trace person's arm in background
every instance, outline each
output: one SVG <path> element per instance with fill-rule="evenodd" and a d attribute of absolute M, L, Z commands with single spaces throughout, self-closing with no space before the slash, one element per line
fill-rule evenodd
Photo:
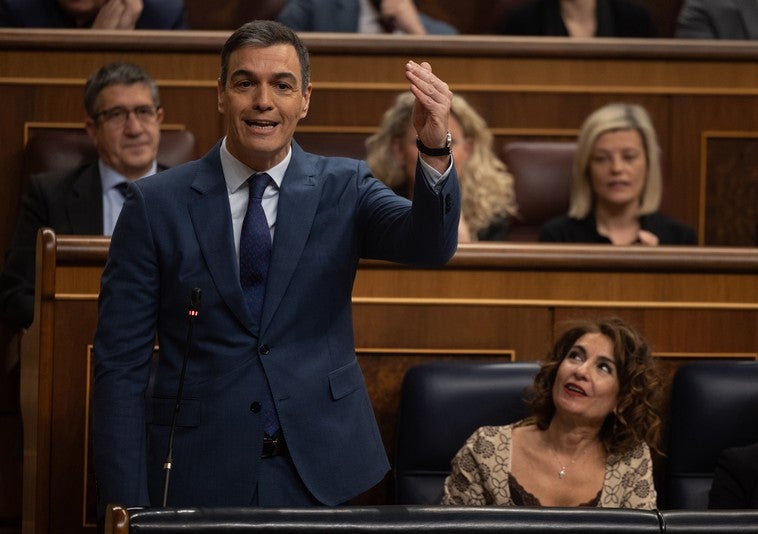
<path fill-rule="evenodd" d="M 134 29 L 137 21 L 141 14 L 143 9 L 143 4 L 142 0 L 107 0 L 98 13 L 92 25 L 92 29 Z"/>
<path fill-rule="evenodd" d="M 702 0 L 686 0 L 679 13 L 677 20 L 676 37 L 680 38 L 695 39 L 713 39 L 717 38 L 716 33 L 707 9 L 705 7 Z"/>
<path fill-rule="evenodd" d="M 452 35 L 458 34 L 457 29 L 442 21 L 433 18 L 423 13 L 419 12 L 413 0 L 375 0 L 374 3 L 380 11 L 383 18 L 389 19 L 396 28 L 407 34 Z"/>
<path fill-rule="evenodd" d="M 427 33 L 426 29 L 423 24 L 419 13 L 413 1 L 414 0 L 381 0 L 380 5 L 380 11 L 381 17 L 390 20 L 396 28 L 407 34 L 423 35 Z"/>
<path fill-rule="evenodd" d="M 287 26 L 296 31 L 313 31 L 312 21 L 315 19 L 313 14 L 314 6 L 313 2 L 297 0 L 288 0 L 275 20 Z"/>

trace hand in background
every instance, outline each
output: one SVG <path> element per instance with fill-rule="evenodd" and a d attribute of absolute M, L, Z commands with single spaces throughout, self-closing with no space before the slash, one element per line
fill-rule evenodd
<path fill-rule="evenodd" d="M 93 29 L 134 29 L 138 18 L 141 14 L 143 8 L 143 4 L 142 0 L 108 0 L 101 8 L 92 26 Z"/>
<path fill-rule="evenodd" d="M 638 238 L 641 245 L 648 246 L 656 246 L 660 243 L 658 237 L 654 234 L 648 231 L 644 230 L 640 230 L 638 233 Z"/>
<path fill-rule="evenodd" d="M 394 27 L 408 34 L 426 34 L 426 31 L 421 21 L 417 8 L 412 0 L 381 0 L 380 15 L 383 19 L 391 21 Z"/>

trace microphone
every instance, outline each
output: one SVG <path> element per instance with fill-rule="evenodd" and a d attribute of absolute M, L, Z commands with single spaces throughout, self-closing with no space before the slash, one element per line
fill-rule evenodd
<path fill-rule="evenodd" d="M 162 507 L 166 508 L 170 476 L 170 472 L 172 467 L 173 443 L 179 413 L 181 406 L 181 402 L 187 364 L 192 347 L 193 337 L 193 328 L 194 322 L 199 313 L 198 310 L 200 305 L 202 292 L 200 288 L 193 288 L 191 292 L 189 308 L 188 309 L 188 330 L 186 348 L 183 358 L 179 379 L 176 400 L 169 437 L 167 454 L 164 464 L 164 487 L 162 503 Z"/>

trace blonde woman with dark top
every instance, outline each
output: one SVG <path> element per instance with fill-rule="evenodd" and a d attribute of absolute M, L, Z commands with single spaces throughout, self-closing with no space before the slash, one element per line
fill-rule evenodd
<path fill-rule="evenodd" d="M 662 196 L 662 174 L 657 136 L 647 111 L 639 105 L 623 103 L 613 103 L 596 110 L 585 121 L 581 128 L 573 168 L 569 210 L 568 214 L 548 221 L 543 227 L 539 237 L 539 241 L 610 244 L 619 245 L 696 245 L 697 241 L 695 230 L 658 212 Z"/>
<path fill-rule="evenodd" d="M 453 138 L 452 152 L 460 183 L 462 199 L 462 214 L 459 227 L 459 242 L 507 240 L 508 219 L 518 214 L 512 176 L 493 150 L 493 137 L 484 120 L 462 96 L 454 94 L 449 122 L 449 129 Z M 378 131 L 367 140 L 367 163 L 377 177 L 397 193 L 410 198 L 412 194 L 418 150 L 416 146 L 416 137 L 410 121 L 413 99 L 412 93 L 402 93 L 396 99 L 394 105 L 386 111 Z"/>

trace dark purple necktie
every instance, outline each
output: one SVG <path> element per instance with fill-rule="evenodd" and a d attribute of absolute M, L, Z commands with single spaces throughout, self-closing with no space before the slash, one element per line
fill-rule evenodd
<path fill-rule="evenodd" d="M 261 315 L 272 246 L 269 226 L 261 203 L 264 192 L 270 180 L 269 174 L 259 173 L 248 178 L 249 190 L 249 198 L 248 205 L 241 231 L 239 251 L 239 259 L 240 281 L 247 305 L 254 319 L 260 328 Z M 270 389 L 266 380 L 267 390 L 260 400 L 264 431 L 271 436 L 279 429 L 279 423 Z"/>

